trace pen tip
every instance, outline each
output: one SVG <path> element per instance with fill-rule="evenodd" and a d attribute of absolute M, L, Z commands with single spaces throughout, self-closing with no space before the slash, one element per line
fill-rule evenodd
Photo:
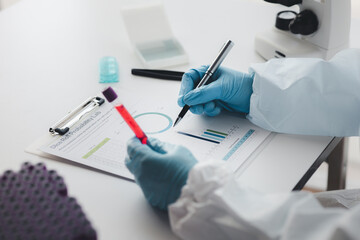
<path fill-rule="evenodd" d="M 175 127 L 179 121 L 181 119 L 179 118 L 178 117 L 174 123 L 173 127 Z"/>

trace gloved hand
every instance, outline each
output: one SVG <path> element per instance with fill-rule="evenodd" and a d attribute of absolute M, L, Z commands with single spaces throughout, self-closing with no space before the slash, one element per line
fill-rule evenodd
<path fill-rule="evenodd" d="M 194 89 L 200 81 L 208 68 L 208 66 L 203 66 L 197 69 L 192 69 L 185 73 L 182 78 L 182 82 L 178 100 L 178 104 L 182 107 L 186 104 L 191 106 L 190 111 L 196 114 L 200 114 L 205 113 L 206 115 L 213 116 L 218 115 L 223 108 L 229 111 L 249 113 L 250 103 L 250 98 L 252 91 L 253 75 L 236 71 L 228 68 L 221 67 L 216 71 L 207 84 L 197 89 Z"/>
<path fill-rule="evenodd" d="M 135 136 L 128 141 L 127 146 L 128 156 L 125 161 L 127 167 L 134 176 L 137 183 L 141 188 L 148 202 L 153 206 L 163 210 L 167 210 L 168 205 L 176 201 L 180 195 L 182 187 L 186 184 L 189 171 L 197 162 L 197 161 L 190 151 L 185 147 L 161 142 L 158 140 L 153 138 L 149 139 L 149 145 L 142 144 Z"/>

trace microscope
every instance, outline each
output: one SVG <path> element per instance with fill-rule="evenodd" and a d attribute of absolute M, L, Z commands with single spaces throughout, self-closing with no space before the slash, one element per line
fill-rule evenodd
<path fill-rule="evenodd" d="M 283 5 L 289 7 L 299 5 L 299 12 L 288 10 L 282 11 L 277 14 L 276 19 L 275 27 L 265 32 L 257 34 L 255 38 L 255 49 L 261 56 L 267 60 L 273 58 L 296 57 L 316 57 L 328 60 L 338 52 L 349 47 L 349 37 L 351 17 L 351 0 L 264 0 L 264 1 Z"/>

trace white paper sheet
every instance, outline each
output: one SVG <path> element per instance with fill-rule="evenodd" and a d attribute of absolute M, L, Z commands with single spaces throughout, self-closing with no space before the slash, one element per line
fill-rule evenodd
<path fill-rule="evenodd" d="M 175 128 L 171 127 L 181 108 L 174 105 L 168 105 L 159 100 L 145 100 L 134 99 L 129 93 L 124 103 L 128 110 L 149 137 L 155 137 L 176 144 L 180 144 L 188 147 L 199 161 L 205 161 L 209 159 L 221 159 L 227 162 L 230 169 L 236 171 L 265 139 L 271 133 L 253 125 L 246 120 L 238 117 L 224 114 L 216 117 L 209 117 L 193 115 L 189 112 L 179 125 Z M 43 152 L 63 158 L 130 179 L 134 178 L 126 167 L 124 161 L 126 154 L 126 141 L 134 135 L 130 129 L 112 105 L 106 102 L 70 129 L 68 133 L 63 136 L 55 136 L 39 149 Z"/>

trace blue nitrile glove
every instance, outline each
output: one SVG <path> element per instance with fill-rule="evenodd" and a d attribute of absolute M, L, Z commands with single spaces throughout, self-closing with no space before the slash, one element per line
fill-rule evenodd
<path fill-rule="evenodd" d="M 197 161 L 190 151 L 185 147 L 162 142 L 153 138 L 149 139 L 150 143 L 149 145 L 143 144 L 135 137 L 128 141 L 127 146 L 128 156 L 125 161 L 127 167 L 134 176 L 137 183 L 141 188 L 148 202 L 153 206 L 163 210 L 167 210 L 168 205 L 176 201 L 180 195 L 182 187 L 186 184 L 189 171 L 197 162 Z"/>
<path fill-rule="evenodd" d="M 229 111 L 249 113 L 250 103 L 250 98 L 252 91 L 253 75 L 236 71 L 225 67 L 221 67 L 216 71 L 207 84 L 197 89 L 194 89 L 204 75 L 209 66 L 203 66 L 197 69 L 192 69 L 185 73 L 182 78 L 182 82 L 178 100 L 178 104 L 182 107 L 186 104 L 191 106 L 190 111 L 196 114 L 200 114 L 204 113 L 210 116 L 214 116 L 219 114 L 223 108 Z"/>

